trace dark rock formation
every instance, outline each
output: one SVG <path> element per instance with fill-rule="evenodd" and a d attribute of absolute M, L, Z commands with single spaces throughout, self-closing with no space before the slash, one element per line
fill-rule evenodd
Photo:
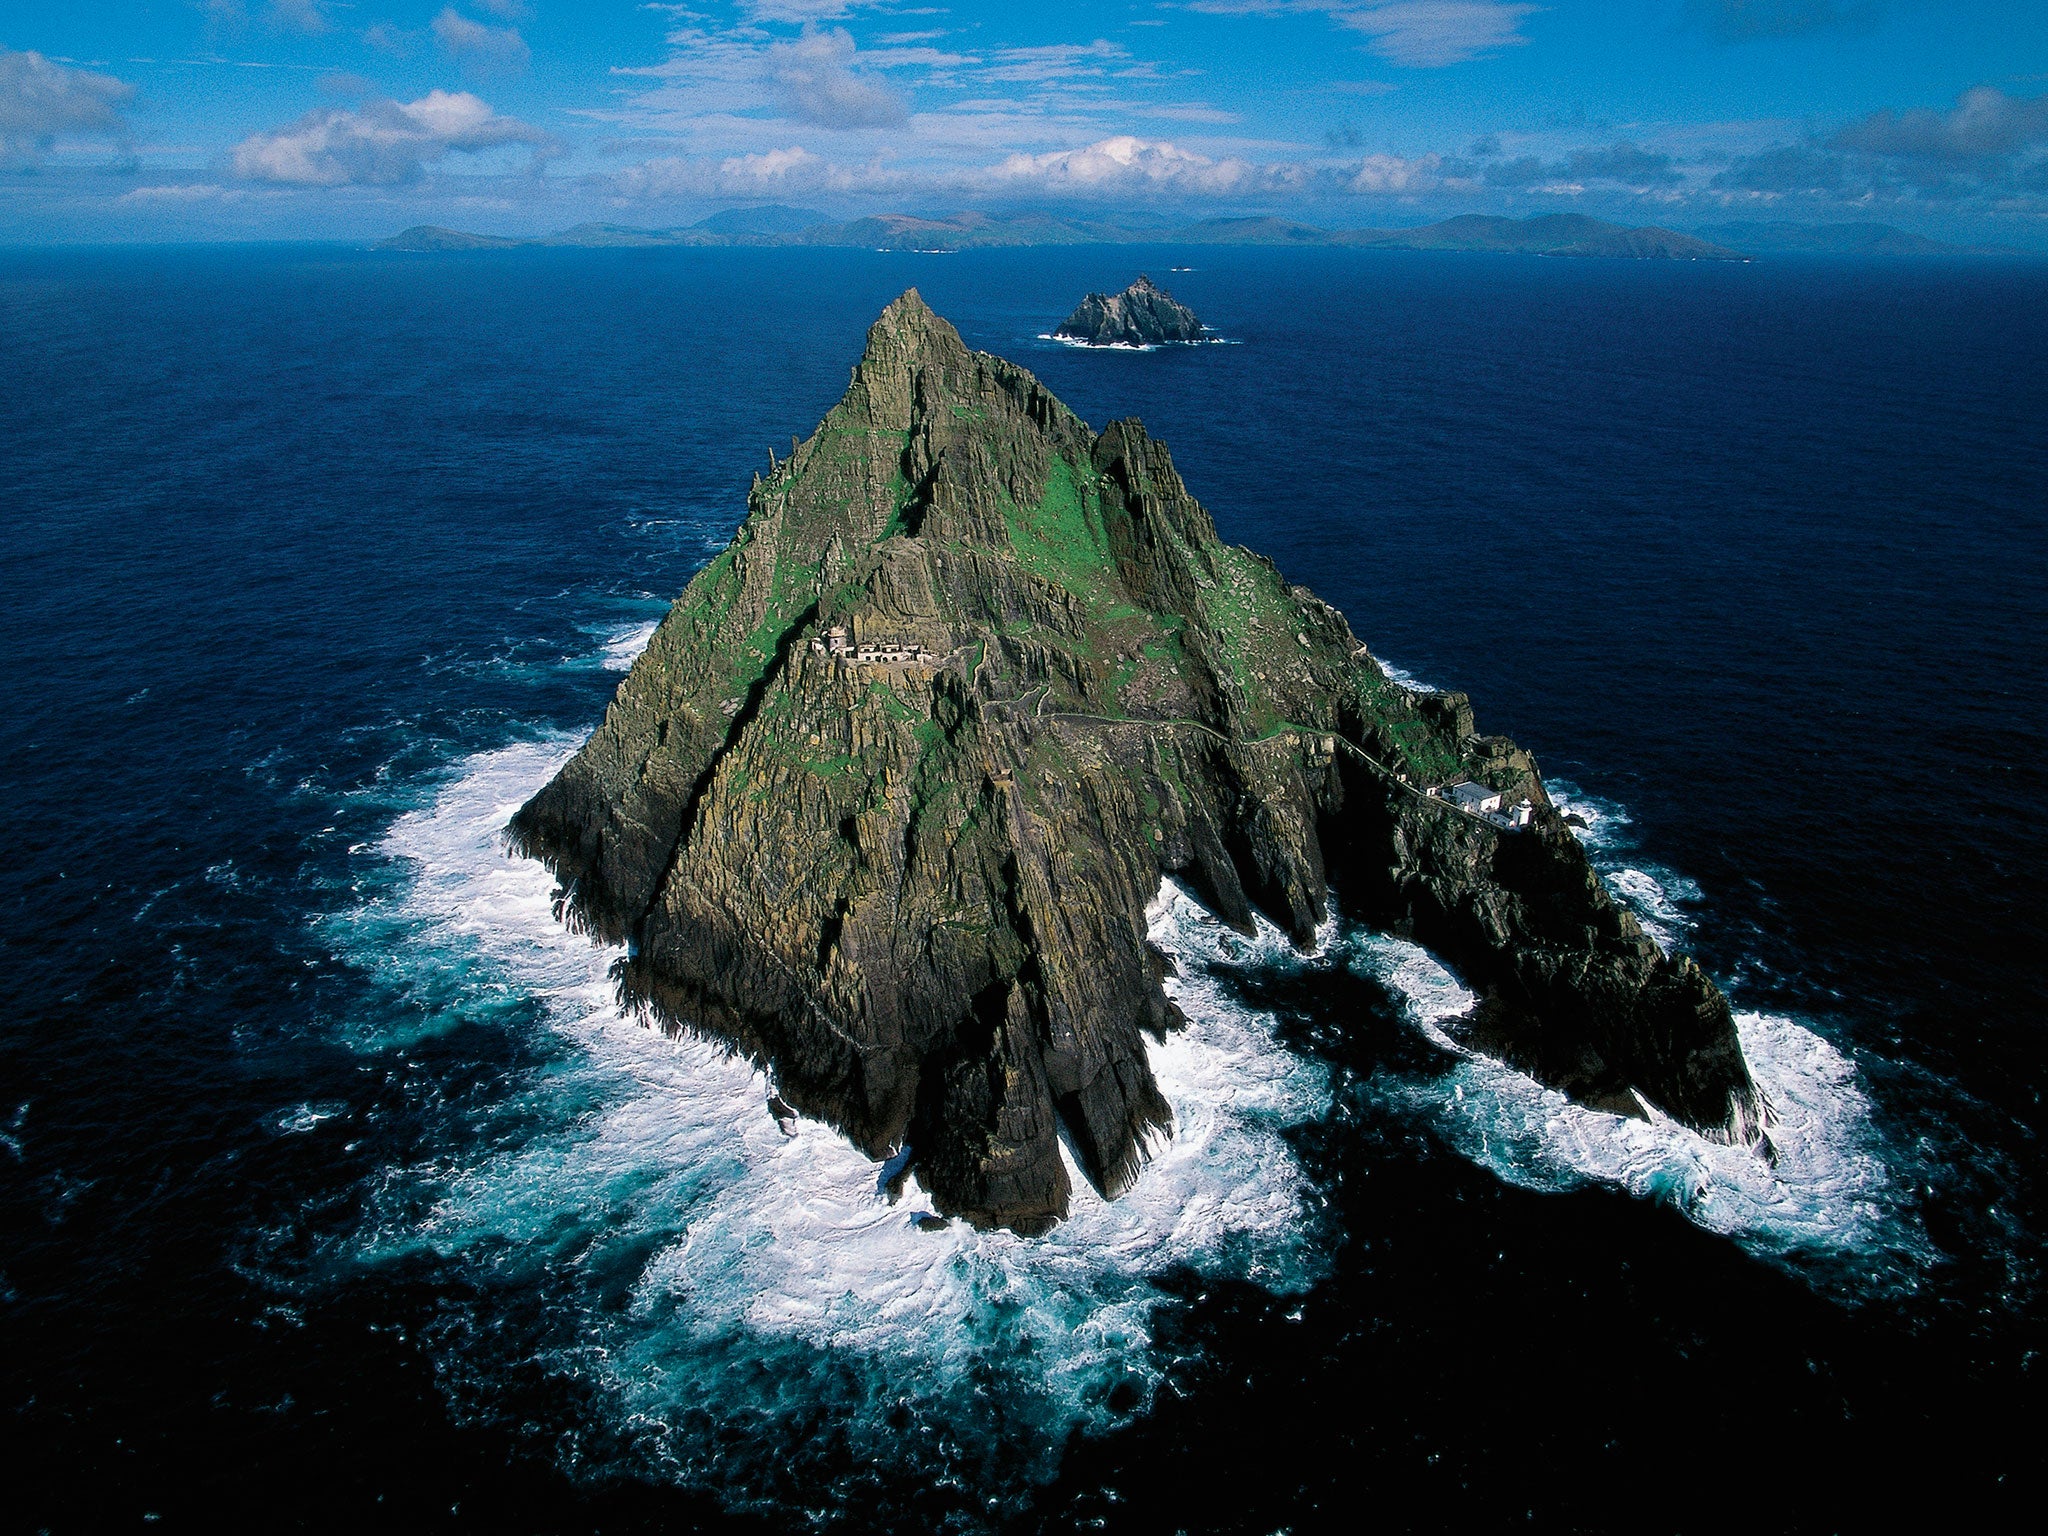
<path fill-rule="evenodd" d="M 1054 335 L 1099 345 L 1144 346 L 1201 340 L 1206 328 L 1190 309 L 1179 303 L 1141 274 L 1124 292 L 1114 295 L 1090 293 L 1056 330 Z"/>
<path fill-rule="evenodd" d="M 1020 367 L 973 352 L 912 291 L 879 318 L 848 390 L 811 438 L 753 487 L 741 529 L 677 600 L 586 746 L 512 821 L 513 842 L 559 874 L 570 921 L 628 949 L 621 993 L 671 1026 L 708 1030 L 767 1066 L 786 1105 L 831 1121 L 877 1158 L 908 1142 L 919 1178 L 943 1213 L 1035 1232 L 1062 1216 L 1070 1194 L 1056 1139 L 1063 1126 L 1087 1176 L 1112 1197 L 1136 1176 L 1146 1137 L 1172 1121 L 1147 1064 L 1146 1041 L 1179 1023 L 1146 938 L 1146 906 L 1169 872 L 1240 929 L 1261 911 L 1306 945 L 1327 913 L 1332 883 L 1358 915 L 1427 944 L 1487 999 L 1476 1027 L 1486 1045 L 1582 1099 L 1633 1110 L 1636 1096 L 1717 1137 L 1754 1138 L 1762 1113 L 1721 994 L 1688 960 L 1666 958 L 1611 899 L 1547 798 L 1533 761 L 1506 739 L 1477 736 L 1463 695 L 1417 695 L 1388 681 L 1338 613 L 1255 554 L 1223 544 L 1160 445 L 1129 419 L 1095 434 Z M 1533 825 L 1513 832 L 1416 789 L 1467 778 L 1533 801 Z"/>

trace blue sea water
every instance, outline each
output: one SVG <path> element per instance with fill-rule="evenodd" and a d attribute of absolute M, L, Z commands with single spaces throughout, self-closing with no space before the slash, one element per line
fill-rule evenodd
<path fill-rule="evenodd" d="M 2043 1131 L 2039 870 L 2048 839 L 2048 267 L 2020 262 L 1621 263 L 1402 253 L 1090 249 L 923 257 L 860 252 L 518 251 L 427 257 L 283 247 L 0 253 L 0 772 L 19 853 L 0 936 L 0 1376 L 15 1476 L 6 1523 L 61 1531 L 133 1524 L 572 1528 L 1315 1530 L 1346 1525 L 1840 1529 L 1914 1492 L 1963 1508 L 2024 1497 L 2038 1467 Z M 1224 530 L 1340 606 L 1390 666 L 1475 695 L 1481 723 L 1534 749 L 1617 892 L 1723 982 L 1782 1123 L 1776 1163 L 1576 1108 L 1452 1044 L 1437 1027 L 1465 997 L 1420 950 L 1333 922 L 1314 956 L 1225 935 L 1170 886 L 1154 912 L 1193 1026 L 1156 1060 L 1179 1125 L 1135 1190 L 1040 1241 L 914 1229 L 869 1162 L 820 1125 L 784 1137 L 745 1063 L 640 1030 L 609 1006 L 608 956 L 553 924 L 545 875 L 503 855 L 497 829 L 587 731 L 665 603 L 732 532 L 751 472 L 832 404 L 879 307 L 914 282 L 972 343 L 1024 362 L 1089 421 L 1141 415 Z M 1073 350 L 1042 338 L 1078 295 L 1144 264 L 1238 345 L 1138 353 Z"/>

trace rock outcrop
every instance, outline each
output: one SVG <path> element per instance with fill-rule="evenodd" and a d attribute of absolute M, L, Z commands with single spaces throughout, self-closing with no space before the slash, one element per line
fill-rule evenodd
<path fill-rule="evenodd" d="M 1583 1100 L 1639 1112 L 1638 1099 L 1718 1137 L 1755 1138 L 1763 1115 L 1721 994 L 1688 960 L 1668 958 L 1611 899 L 1546 796 L 1535 764 L 1509 740 L 1477 735 L 1463 695 L 1419 695 L 1390 682 L 1337 612 L 1253 553 L 1225 545 L 1159 445 L 1132 419 L 1095 434 L 1022 368 L 970 349 L 911 291 L 882 313 L 846 393 L 809 440 L 752 487 L 746 522 L 671 608 L 587 744 L 513 819 L 512 841 L 558 874 L 568 920 L 627 949 L 621 992 L 671 1027 L 710 1031 L 767 1067 L 786 1105 L 832 1122 L 877 1158 L 908 1144 L 917 1176 L 942 1213 L 1031 1233 L 1060 1218 L 1070 1194 L 1058 1136 L 1105 1195 L 1125 1189 L 1173 1115 L 1149 1071 L 1146 1044 L 1180 1022 L 1146 938 L 1145 908 L 1169 873 L 1240 929 L 1262 912 L 1306 946 L 1328 912 L 1333 884 L 1356 915 L 1428 945 L 1487 999 L 1475 1026 L 1486 1045 Z M 1467 779 L 1530 802 L 1528 827 L 1514 831 L 1421 791 Z"/>
<path fill-rule="evenodd" d="M 1141 274 L 1126 290 L 1114 296 L 1091 292 L 1054 332 L 1056 336 L 1097 345 L 1151 346 L 1169 342 L 1190 342 L 1202 339 L 1206 329 L 1195 314 Z"/>

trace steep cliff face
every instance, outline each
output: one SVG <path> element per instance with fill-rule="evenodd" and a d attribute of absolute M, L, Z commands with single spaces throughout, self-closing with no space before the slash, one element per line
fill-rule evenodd
<path fill-rule="evenodd" d="M 1754 1137 L 1761 1114 L 1722 996 L 1688 961 L 1667 959 L 1608 896 L 1513 743 L 1476 736 L 1462 695 L 1415 695 L 1388 681 L 1338 613 L 1254 554 L 1224 545 L 1159 445 L 1133 420 L 1094 433 L 1021 368 L 973 351 L 912 292 L 883 312 L 845 395 L 809 440 L 752 489 L 746 522 L 671 609 L 586 746 L 512 821 L 513 842 L 558 873 L 568 920 L 630 949 L 621 990 L 670 1025 L 712 1031 L 769 1067 L 784 1098 L 880 1156 L 908 1142 L 919 1178 L 942 1211 L 1030 1232 L 1062 1216 L 1070 1193 L 1057 1141 L 1063 1127 L 1086 1175 L 1109 1196 L 1125 1188 L 1172 1115 L 1148 1069 L 1145 1042 L 1178 1024 L 1143 917 L 1163 872 L 1181 876 L 1223 919 L 1246 928 L 1257 909 L 1307 944 L 1327 912 L 1332 881 L 1361 915 L 1425 942 L 1488 997 L 1479 1027 L 1488 1046 L 1583 1099 L 1633 1109 L 1635 1096 L 1717 1136 Z M 1530 826 L 1513 832 L 1419 791 L 1467 778 L 1530 800 Z"/>
<path fill-rule="evenodd" d="M 1149 346 L 1169 342 L 1187 342 L 1202 339 L 1206 328 L 1193 312 L 1141 275 L 1124 291 L 1114 296 L 1091 292 L 1055 331 L 1055 336 L 1102 345 Z"/>

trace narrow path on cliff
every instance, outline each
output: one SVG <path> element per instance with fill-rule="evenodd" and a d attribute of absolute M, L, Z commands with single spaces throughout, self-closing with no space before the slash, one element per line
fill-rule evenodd
<path fill-rule="evenodd" d="M 1199 721 L 1183 718 L 1153 720 L 1133 717 L 1111 717 L 1076 711 L 1053 711 L 1048 715 L 1041 709 L 1038 718 L 1065 719 L 1110 725 L 1188 727 L 1229 746 L 1261 746 L 1287 737 L 1320 736 L 1348 752 L 1383 775 L 1388 782 L 1429 805 L 1463 816 L 1498 833 L 1510 830 L 1479 813 L 1472 812 L 1454 802 L 1427 794 L 1339 733 L 1287 723 L 1261 738 L 1232 738 Z"/>

